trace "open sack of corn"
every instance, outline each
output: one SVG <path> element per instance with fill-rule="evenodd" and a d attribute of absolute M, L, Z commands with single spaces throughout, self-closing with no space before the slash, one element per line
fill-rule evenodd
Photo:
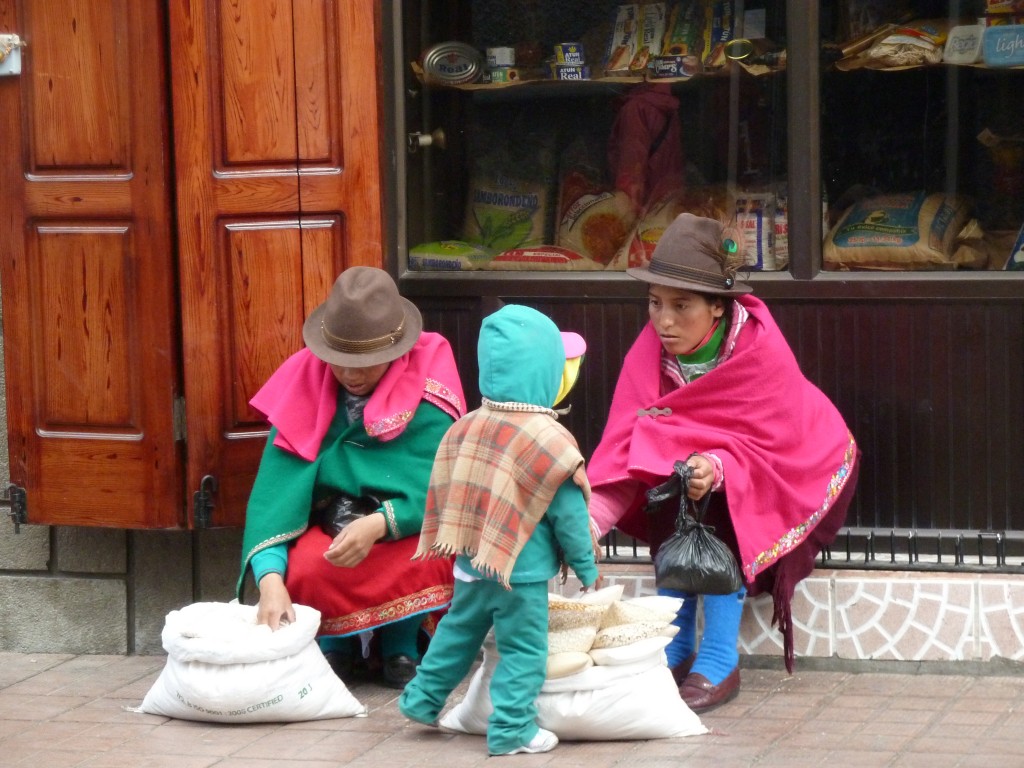
<path fill-rule="evenodd" d="M 622 740 L 678 737 L 705 734 L 708 730 L 680 697 L 663 651 L 678 629 L 671 623 L 679 607 L 679 599 L 657 596 L 622 599 L 623 586 L 615 585 L 570 599 L 553 594 L 549 596 L 549 649 L 547 679 L 537 700 L 539 725 L 555 733 L 562 740 Z M 500 657 L 491 633 L 484 644 L 483 662 L 473 674 L 465 698 L 441 717 L 439 724 L 447 730 L 484 735 L 492 709 L 489 694 L 490 681 Z"/>

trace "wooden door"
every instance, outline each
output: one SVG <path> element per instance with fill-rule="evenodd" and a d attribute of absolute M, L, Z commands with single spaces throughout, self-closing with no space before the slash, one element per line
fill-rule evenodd
<path fill-rule="evenodd" d="M 169 191 L 167 91 L 164 78 L 165 28 L 163 4 L 158 0 L 0 0 L 0 31 L 19 34 L 25 41 L 21 75 L 0 77 L 0 257 L 11 482 L 23 490 L 25 520 L 30 523 L 130 527 L 176 527 L 183 524 L 182 454 L 173 416 L 179 389 L 179 349 L 175 318 L 175 283 Z"/>
<path fill-rule="evenodd" d="M 177 192 L 182 331 L 187 423 L 187 488 L 212 492 L 210 518 L 195 525 L 240 525 L 267 431 L 260 414 L 248 405 L 249 398 L 284 359 L 302 346 L 301 327 L 306 315 L 323 300 L 341 269 L 356 264 L 382 265 L 382 243 L 378 98 L 379 4 L 373 0 L 171 0 L 169 16 Z"/>

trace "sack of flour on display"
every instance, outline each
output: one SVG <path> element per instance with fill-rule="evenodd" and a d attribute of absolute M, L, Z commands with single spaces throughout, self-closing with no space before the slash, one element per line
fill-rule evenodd
<path fill-rule="evenodd" d="M 320 611 L 295 603 L 296 621 L 274 631 L 256 622 L 257 607 L 232 603 L 197 602 L 167 615 L 162 635 L 162 644 L 168 655 L 166 665 L 138 708 L 131 711 L 189 720 L 228 723 L 288 722 L 362 716 L 368 712 L 333 672 L 314 638 L 320 624 Z"/>

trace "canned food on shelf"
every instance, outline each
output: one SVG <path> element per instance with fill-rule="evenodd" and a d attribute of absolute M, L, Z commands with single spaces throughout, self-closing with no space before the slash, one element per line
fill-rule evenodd
<path fill-rule="evenodd" d="M 508 67 L 514 67 L 516 63 L 515 48 L 507 46 L 498 46 L 494 47 L 488 47 L 485 52 L 487 65 L 489 68 Z"/>
<path fill-rule="evenodd" d="M 555 64 L 553 67 L 553 78 L 559 80 L 586 80 L 590 79 L 590 70 L 589 66 L 583 65 L 573 65 Z"/>
<path fill-rule="evenodd" d="M 514 67 L 494 67 L 485 72 L 483 78 L 483 82 L 488 83 L 508 83 L 517 82 L 522 79 L 520 71 Z"/>
<path fill-rule="evenodd" d="M 583 46 L 578 42 L 566 42 L 554 45 L 555 59 L 558 64 L 569 65 L 581 65 L 585 64 L 585 56 Z"/>
<path fill-rule="evenodd" d="M 421 65 L 426 79 L 449 85 L 455 85 L 475 82 L 480 79 L 483 71 L 483 58 L 478 50 L 471 45 L 458 41 L 447 41 L 432 46 L 422 54 Z"/>
<path fill-rule="evenodd" d="M 700 68 L 699 59 L 693 55 L 665 55 L 652 57 L 650 68 L 652 77 L 657 78 L 688 77 L 697 73 Z"/>

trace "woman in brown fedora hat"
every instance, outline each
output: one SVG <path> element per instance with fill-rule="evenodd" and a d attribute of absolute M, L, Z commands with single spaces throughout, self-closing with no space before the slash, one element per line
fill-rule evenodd
<path fill-rule="evenodd" d="M 294 619 L 293 601 L 316 608 L 322 614 L 320 644 L 336 672 L 346 678 L 361 657 L 359 639 L 371 630 L 378 636 L 384 683 L 400 689 L 415 674 L 421 625 L 450 602 L 452 591 L 451 562 L 412 562 L 424 516 L 427 485 L 436 449 L 447 429 L 465 412 L 465 400 L 451 347 L 441 335 L 423 331 L 421 314 L 411 302 L 400 296 L 392 278 L 379 268 L 351 267 L 338 277 L 327 300 L 311 313 L 303 328 L 304 348 L 290 357 L 249 402 L 269 420 L 271 429 L 247 508 L 238 596 L 250 568 L 259 589 L 258 621 L 274 628 Z"/>
<path fill-rule="evenodd" d="M 652 555 L 674 531 L 676 508 L 645 512 L 646 491 L 670 478 L 676 461 L 684 461 L 692 473 L 685 491 L 695 501 L 711 493 L 704 519 L 731 548 L 742 573 L 743 588 L 732 594 L 699 596 L 703 611 L 703 633 L 698 644 L 696 635 L 698 595 L 669 592 L 683 601 L 674 623 L 681 628 L 665 651 L 685 702 L 698 713 L 730 700 L 739 692 L 738 637 L 744 595 L 772 594 L 775 617 L 782 634 L 786 666 L 791 672 L 794 654 L 790 604 L 797 583 L 809 574 L 821 549 L 832 541 L 843 522 L 856 485 L 859 450 L 843 418 L 827 397 L 802 374 L 791 350 L 764 303 L 751 295 L 751 287 L 736 278 L 744 263 L 742 233 L 715 220 L 683 212 L 665 229 L 647 266 L 629 269 L 628 274 L 647 283 L 649 320 L 627 354 L 615 391 L 606 428 L 587 469 L 593 490 L 590 509 L 595 536 L 603 536 L 614 526 L 650 544 Z"/>

